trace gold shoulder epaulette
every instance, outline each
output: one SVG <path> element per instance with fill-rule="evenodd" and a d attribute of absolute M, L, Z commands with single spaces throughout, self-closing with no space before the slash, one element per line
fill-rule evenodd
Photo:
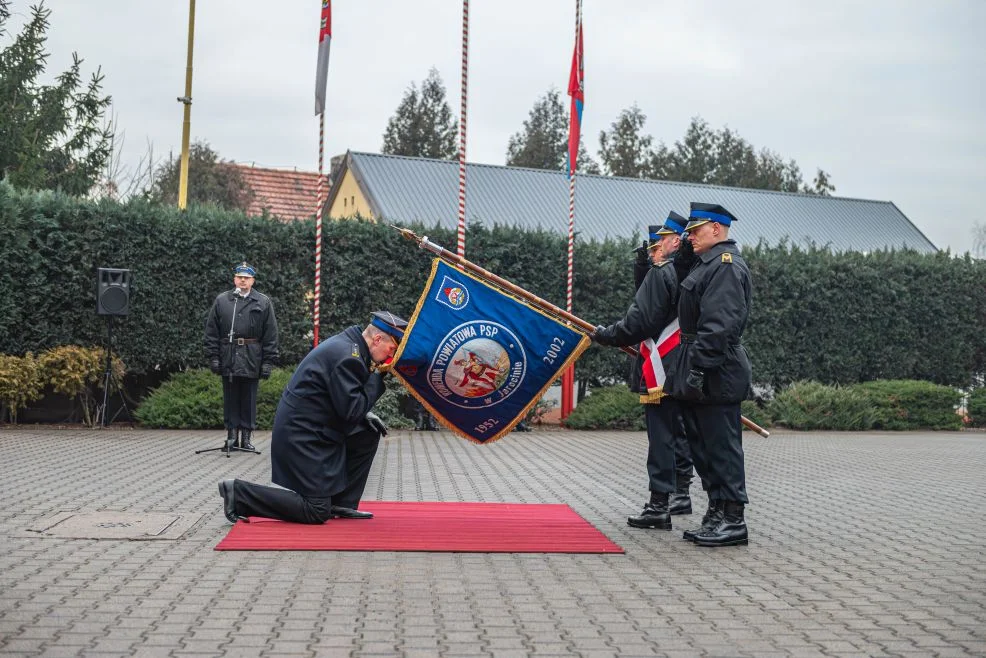
<path fill-rule="evenodd" d="M 357 344 L 353 342 L 352 347 L 351 356 L 355 357 L 359 357 L 360 355 L 360 351 Z"/>
<path fill-rule="evenodd" d="M 724 263 L 732 263 L 732 257 L 730 253 L 723 253 L 721 257 L 721 262 Z"/>

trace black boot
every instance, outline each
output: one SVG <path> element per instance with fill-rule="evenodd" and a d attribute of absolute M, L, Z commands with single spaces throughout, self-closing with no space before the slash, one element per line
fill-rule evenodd
<path fill-rule="evenodd" d="M 239 447 L 244 450 L 248 450 L 252 451 L 256 449 L 251 442 L 251 438 L 252 430 L 248 429 L 240 429 L 240 440 Z"/>
<path fill-rule="evenodd" d="M 237 446 L 238 437 L 237 436 L 238 430 L 235 428 L 228 428 L 227 431 L 227 437 L 224 444 L 223 449 L 224 451 L 229 452 Z"/>
<path fill-rule="evenodd" d="M 679 487 L 670 497 L 669 506 L 670 515 L 687 515 L 692 513 L 692 508 L 690 494 L 687 484 L 683 489 Z"/>
<path fill-rule="evenodd" d="M 748 545 L 748 533 L 744 518 L 744 503 L 737 501 L 725 501 L 722 521 L 715 527 L 707 531 L 703 531 L 696 535 L 694 542 L 697 546 L 710 547 L 742 545 Z"/>
<path fill-rule="evenodd" d="M 706 513 L 703 517 L 701 527 L 691 530 L 686 530 L 683 534 L 683 539 L 694 542 L 698 534 L 711 530 L 717 526 L 722 519 L 722 501 L 710 499 Z"/>
<path fill-rule="evenodd" d="M 672 528 L 668 505 L 669 493 L 651 492 L 650 501 L 644 505 L 643 511 L 637 516 L 628 517 L 627 522 L 629 526 L 639 528 L 653 528 L 665 530 L 671 530 Z"/>
<path fill-rule="evenodd" d="M 236 505 L 234 493 L 234 484 L 235 480 L 230 479 L 219 482 L 219 490 L 220 494 L 223 499 L 224 510 L 224 514 L 228 521 L 234 524 L 239 520 L 247 520 L 246 517 L 241 516 L 236 513 Z"/>

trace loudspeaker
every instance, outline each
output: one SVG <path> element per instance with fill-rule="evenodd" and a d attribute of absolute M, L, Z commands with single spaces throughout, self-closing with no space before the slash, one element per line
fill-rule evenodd
<path fill-rule="evenodd" d="M 97 315 L 124 316 L 129 314 L 130 296 L 130 270 L 107 268 L 98 268 L 97 281 Z"/>

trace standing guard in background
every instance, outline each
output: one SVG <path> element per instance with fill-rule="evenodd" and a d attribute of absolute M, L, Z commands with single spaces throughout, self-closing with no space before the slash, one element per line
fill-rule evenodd
<path fill-rule="evenodd" d="M 733 240 L 728 238 L 729 226 L 737 219 L 720 205 L 693 202 L 686 230 L 697 260 L 680 283 L 678 312 L 681 334 L 681 347 L 671 379 L 672 394 L 678 399 L 696 466 L 708 488 L 709 506 L 700 529 L 684 532 L 684 538 L 702 546 L 712 547 L 748 544 L 748 535 L 743 509 L 748 500 L 746 491 L 740 403 L 747 398 L 751 387 L 752 368 L 741 338 L 748 318 L 752 296 L 752 285 L 750 271 Z"/>
<path fill-rule="evenodd" d="M 675 433 L 681 423 L 676 401 L 663 391 L 664 368 L 668 367 L 675 351 L 676 308 L 678 280 L 675 270 L 661 253 L 664 248 L 675 250 L 679 241 L 677 232 L 659 225 L 649 227 L 649 241 L 647 249 L 654 264 L 645 274 L 636 292 L 634 300 L 623 319 L 607 327 L 597 327 L 591 338 L 601 345 L 620 346 L 640 345 L 640 353 L 635 362 L 629 384 L 644 405 L 648 439 L 647 469 L 650 498 L 639 515 L 628 517 L 627 524 L 633 527 L 672 530 L 668 497 L 675 489 L 675 458 L 674 449 Z M 672 211 L 667 220 L 683 228 L 685 219 Z M 635 279 L 642 268 L 635 263 Z"/>
<path fill-rule="evenodd" d="M 205 321 L 205 352 L 211 371 L 222 376 L 224 412 L 224 423 L 227 430 L 227 436 L 223 449 L 228 452 L 235 448 L 247 451 L 255 451 L 251 438 L 252 431 L 256 429 L 256 404 L 259 378 L 268 378 L 279 359 L 278 332 L 273 304 L 267 296 L 254 290 L 256 270 L 244 261 L 234 269 L 234 289 L 218 295 Z"/>

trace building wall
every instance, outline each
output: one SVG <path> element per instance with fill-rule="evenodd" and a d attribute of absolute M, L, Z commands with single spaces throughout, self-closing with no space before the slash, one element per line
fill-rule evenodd
<path fill-rule="evenodd" d="M 375 219 L 368 203 L 361 192 L 351 170 L 347 170 L 340 184 L 338 192 L 329 211 L 329 217 L 336 218 L 350 218 L 358 214 L 364 218 Z"/>

